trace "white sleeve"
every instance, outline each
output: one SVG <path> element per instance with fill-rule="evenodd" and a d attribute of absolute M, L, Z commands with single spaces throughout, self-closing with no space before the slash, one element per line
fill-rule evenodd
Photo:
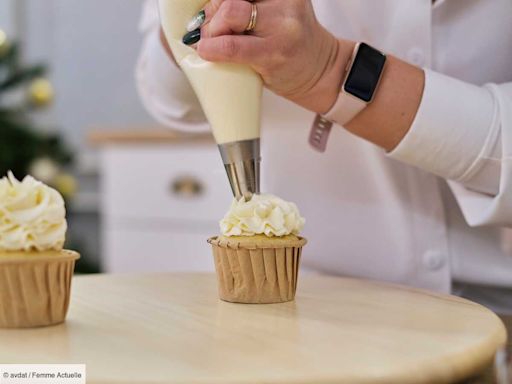
<path fill-rule="evenodd" d="M 174 129 L 192 132 L 203 132 L 209 130 L 209 126 L 195 94 L 186 77 L 169 57 L 160 40 L 159 31 L 160 27 L 157 0 L 145 0 L 141 20 L 139 27 L 144 36 L 141 52 L 136 66 L 136 84 L 142 102 L 149 113 L 159 122 Z"/>
<path fill-rule="evenodd" d="M 421 103 L 414 121 L 409 131 L 401 142 L 389 155 L 392 158 L 411 164 L 447 179 L 454 194 L 469 225 L 474 226 L 487 225 L 512 226 L 512 83 L 498 85 L 492 84 L 480 87 L 425 69 L 425 88 Z"/>

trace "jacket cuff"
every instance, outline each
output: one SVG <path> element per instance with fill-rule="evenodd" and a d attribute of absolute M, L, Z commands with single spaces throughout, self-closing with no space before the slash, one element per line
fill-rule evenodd
<path fill-rule="evenodd" d="M 388 154 L 391 158 L 413 165 L 444 178 L 461 182 L 471 179 L 481 168 L 492 151 L 499 133 L 499 125 L 496 120 L 495 104 L 491 93 L 488 89 L 460 81 L 456 79 L 425 69 L 425 85 L 422 100 L 413 123 L 409 131 L 395 149 Z"/>

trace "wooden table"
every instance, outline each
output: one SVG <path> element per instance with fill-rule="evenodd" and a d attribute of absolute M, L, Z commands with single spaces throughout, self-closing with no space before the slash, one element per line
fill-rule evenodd
<path fill-rule="evenodd" d="M 94 146 L 100 146 L 108 144 L 122 145 L 135 144 L 175 144 L 204 142 L 216 145 L 212 133 L 188 133 L 161 127 L 161 128 L 150 127 L 128 128 L 98 127 L 91 127 L 87 139 L 88 143 Z"/>
<path fill-rule="evenodd" d="M 0 362 L 6 363 L 87 363 L 88 384 L 105 383 L 304 383 L 446 383 L 463 379 L 485 368 L 491 362 L 495 351 L 506 342 L 506 331 L 501 321 L 491 312 L 476 304 L 458 298 L 357 280 L 308 276 L 301 278 L 297 300 L 291 303 L 271 305 L 244 305 L 221 302 L 217 299 L 215 277 L 209 274 L 162 274 L 141 276 L 119 275 L 104 275 L 76 277 L 73 283 L 73 295 L 68 320 L 64 325 L 40 329 L 0 331 Z"/>

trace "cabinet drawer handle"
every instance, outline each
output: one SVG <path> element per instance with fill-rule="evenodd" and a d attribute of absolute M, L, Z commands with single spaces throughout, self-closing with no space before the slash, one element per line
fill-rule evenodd
<path fill-rule="evenodd" d="M 202 182 L 198 179 L 192 176 L 180 176 L 171 182 L 171 191 L 173 195 L 182 198 L 196 198 L 200 196 L 204 193 L 204 186 Z"/>

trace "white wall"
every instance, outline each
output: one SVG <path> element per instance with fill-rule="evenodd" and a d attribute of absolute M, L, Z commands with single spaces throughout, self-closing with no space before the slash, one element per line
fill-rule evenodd
<path fill-rule="evenodd" d="M 14 4 L 14 0 L 0 0 L 0 28 L 11 36 L 15 34 L 15 21 Z"/>
<path fill-rule="evenodd" d="M 44 60 L 50 65 L 52 79 L 56 88 L 57 96 L 53 110 L 44 117 L 45 121 L 61 127 L 70 141 L 80 149 L 86 148 L 85 137 L 87 130 L 92 126 L 128 126 L 153 125 L 154 123 L 141 106 L 136 91 L 134 81 L 134 68 L 141 42 L 137 27 L 143 1 L 135 0 L 15 0 L 22 9 L 22 26 L 27 60 Z"/>

